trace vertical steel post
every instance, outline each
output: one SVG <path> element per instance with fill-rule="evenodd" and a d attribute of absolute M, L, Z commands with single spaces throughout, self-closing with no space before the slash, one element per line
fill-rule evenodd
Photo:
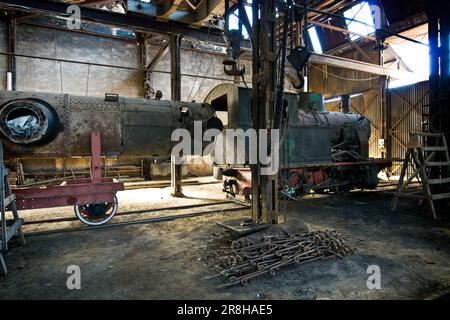
<path fill-rule="evenodd" d="M 229 9 L 230 5 L 229 4 L 229 0 L 224 0 L 225 8 L 225 13 L 224 17 L 225 19 L 225 23 L 224 28 L 225 32 L 228 32 L 229 30 Z"/>
<path fill-rule="evenodd" d="M 253 74 L 252 109 L 253 128 L 256 130 L 263 129 L 271 129 L 273 125 L 274 115 L 276 75 L 276 1 L 272 0 L 253 1 Z M 253 220 L 271 224 L 278 223 L 278 175 L 272 176 L 265 176 L 261 175 L 261 164 L 251 165 L 252 179 L 252 216 Z M 259 151 L 259 137 L 258 139 L 258 153 Z M 278 152 L 278 150 L 271 150 L 271 152 Z"/>
<path fill-rule="evenodd" d="M 180 63 L 181 59 L 181 35 L 170 35 L 170 39 L 171 69 L 171 101 L 181 101 L 181 67 Z M 183 197 L 182 188 L 182 165 L 176 165 L 174 156 L 171 159 L 171 177 L 172 197 Z"/>
<path fill-rule="evenodd" d="M 427 1 L 427 10 L 429 29 L 430 69 L 429 87 L 430 95 L 430 106 L 429 110 L 430 130 L 444 133 L 448 142 L 450 140 L 450 124 L 448 119 L 450 118 L 450 18 L 448 14 L 450 10 L 450 5 L 448 1 Z M 433 180 L 440 177 L 448 177 L 448 172 L 441 171 L 441 168 L 437 167 L 431 169 L 430 176 Z M 440 184 L 432 186 L 432 193 L 448 193 L 450 190 L 449 184 Z M 437 202 L 437 210 L 442 211 L 447 211 L 447 206 L 445 202 Z M 443 153 L 439 153 L 435 161 L 447 161 Z M 428 143 L 432 144 L 434 142 L 431 138 Z"/>
<path fill-rule="evenodd" d="M 252 125 L 253 129 L 258 130 L 260 127 L 259 111 L 260 99 L 260 92 L 261 92 L 259 79 L 256 76 L 261 73 L 260 66 L 260 26 L 259 9 L 260 7 L 259 0 L 252 2 L 253 37 L 252 50 L 252 66 L 253 71 L 252 82 L 252 103 L 251 107 L 252 121 Z M 261 204 L 260 197 L 261 199 L 260 180 L 260 168 L 259 164 L 251 164 L 252 190 L 252 219 L 258 222 L 261 218 Z M 257 150 L 259 154 L 259 139 L 258 137 Z"/>
<path fill-rule="evenodd" d="M 450 18 L 447 11 L 450 10 L 450 4 L 446 1 L 429 1 L 427 10 L 429 25 L 430 68 L 430 77 L 429 81 L 430 89 L 430 119 L 436 130 L 447 133 L 447 139 L 449 139 L 450 125 L 441 115 L 449 115 L 450 85 Z"/>
<path fill-rule="evenodd" d="M 140 66 L 142 69 L 146 68 L 147 64 L 147 54 L 146 39 L 146 35 L 138 32 L 136 36 L 138 45 L 140 48 L 139 55 L 140 53 Z M 143 69 L 140 73 L 142 86 L 141 87 L 141 96 L 145 98 L 149 98 L 146 93 L 146 80 L 147 72 Z"/>

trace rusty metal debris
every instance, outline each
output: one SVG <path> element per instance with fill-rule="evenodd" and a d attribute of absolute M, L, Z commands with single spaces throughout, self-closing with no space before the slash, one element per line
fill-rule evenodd
<path fill-rule="evenodd" d="M 350 240 L 346 239 L 336 231 L 332 230 L 328 230 L 299 235 L 285 235 L 265 236 L 258 238 L 243 238 L 232 242 L 231 249 L 210 252 L 202 258 L 208 264 L 212 264 L 221 269 L 221 272 L 208 278 L 208 279 L 224 277 L 229 281 L 217 288 L 225 288 L 237 285 L 241 285 L 246 286 L 257 278 L 267 274 L 276 275 L 280 268 L 292 265 L 299 265 L 319 260 L 323 260 L 335 257 L 343 258 L 350 255 L 354 254 L 357 250 Z"/>

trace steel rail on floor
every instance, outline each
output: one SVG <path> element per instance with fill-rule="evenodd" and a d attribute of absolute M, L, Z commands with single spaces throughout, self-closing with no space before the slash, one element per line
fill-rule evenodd
<path fill-rule="evenodd" d="M 115 227 L 164 222 L 187 218 L 197 217 L 219 212 L 233 212 L 247 210 L 251 207 L 240 203 L 232 201 L 226 201 L 224 202 L 220 202 L 204 204 L 184 206 L 172 207 L 160 209 L 156 209 L 133 211 L 121 213 L 121 215 L 138 214 L 152 212 L 171 210 L 183 210 L 209 206 L 237 203 L 240 207 L 223 208 L 191 213 L 173 215 L 137 220 L 116 222 L 98 226 L 87 226 L 58 229 L 30 232 L 23 234 L 27 237 L 40 236 L 73 232 L 80 231 L 87 231 L 103 229 L 107 229 Z M 67 218 L 69 219 L 54 219 L 48 222 L 33 221 L 33 224 L 39 224 L 53 222 L 60 222 L 60 220 L 67 221 L 76 221 L 77 219 Z"/>
<path fill-rule="evenodd" d="M 218 205 L 236 203 L 233 201 L 223 201 L 221 202 L 203 203 L 199 204 L 182 206 L 167 207 L 161 208 L 152 208 L 146 209 L 121 212 L 116 213 L 115 217 L 122 216 L 138 214 L 142 214 L 163 211 L 185 210 L 187 209 L 198 208 Z M 51 223 L 66 222 L 79 221 L 75 216 L 74 217 L 64 218 L 60 218 L 41 220 L 36 220 L 26 221 L 23 225 L 29 225 L 42 224 Z"/>

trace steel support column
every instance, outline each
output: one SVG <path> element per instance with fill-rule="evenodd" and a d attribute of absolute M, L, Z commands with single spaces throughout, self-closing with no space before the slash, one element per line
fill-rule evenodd
<path fill-rule="evenodd" d="M 430 70 L 429 88 L 430 92 L 430 106 L 429 110 L 430 131 L 441 132 L 445 134 L 447 141 L 450 141 L 450 17 L 447 12 L 450 12 L 450 3 L 447 1 L 427 1 L 427 12 L 429 23 Z M 444 183 L 432 186 L 432 193 L 448 193 L 450 190 L 450 184 Z M 442 168 L 433 168 L 430 174 L 431 178 L 437 178 L 441 177 L 445 178 L 449 176 L 449 172 L 440 171 Z M 437 210 L 444 212 L 448 212 L 448 202 L 438 202 L 437 206 Z M 435 161 L 446 161 L 445 153 L 440 153 Z M 433 141 L 428 139 L 427 143 L 431 145 Z"/>
<path fill-rule="evenodd" d="M 171 65 L 171 101 L 181 101 L 181 36 L 179 35 L 171 35 L 169 38 L 170 43 Z M 175 159 L 172 155 L 171 162 L 171 177 L 172 197 L 183 197 L 182 188 L 182 165 L 175 165 Z"/>
<path fill-rule="evenodd" d="M 428 3 L 429 33 L 430 59 L 430 119 L 432 129 L 446 133 L 447 139 L 450 139 L 450 126 L 449 122 L 450 116 L 450 40 L 450 17 L 448 13 L 450 9 L 450 3 L 447 1 L 429 1 Z"/>
<path fill-rule="evenodd" d="M 276 20 L 275 11 L 276 5 L 274 0 L 261 0 L 257 1 L 253 1 L 253 23 L 253 71 L 252 114 L 252 125 L 255 130 L 266 129 L 271 129 L 273 121 L 274 113 L 276 78 Z M 278 223 L 278 176 L 265 176 L 261 174 L 261 164 L 251 165 L 252 179 L 252 216 L 253 220 L 271 224 Z M 271 150 L 271 152 L 278 152 L 278 150 Z M 258 152 L 260 147 L 258 142 Z"/>
<path fill-rule="evenodd" d="M 141 33 L 137 33 L 136 36 L 137 43 L 140 49 L 139 53 L 140 55 L 140 66 L 141 68 L 145 68 L 147 57 L 146 39 L 146 35 Z M 142 85 L 141 88 L 141 94 L 144 98 L 148 98 L 146 92 L 146 79 L 147 73 L 145 70 L 141 70 L 143 71 L 140 71 L 141 81 L 140 81 Z"/>

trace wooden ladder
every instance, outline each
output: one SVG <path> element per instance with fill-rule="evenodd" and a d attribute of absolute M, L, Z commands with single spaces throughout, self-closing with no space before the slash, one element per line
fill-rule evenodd
<path fill-rule="evenodd" d="M 450 184 L 450 157 L 447 142 L 444 134 L 440 133 L 410 133 L 410 140 L 408 144 L 408 148 L 402 169 L 397 189 L 392 204 L 392 211 L 396 211 L 398 204 L 400 198 L 408 198 L 417 199 L 421 201 L 427 201 L 431 210 L 434 219 L 437 219 L 434 201 L 450 199 L 450 193 L 434 193 L 432 192 L 437 185 L 443 185 Z M 408 188 L 415 178 L 420 179 L 422 191 L 417 192 L 412 192 Z M 435 146 L 423 146 L 423 139 L 435 139 Z M 410 164 L 412 164 L 414 171 L 410 177 L 404 182 Z M 431 178 L 432 170 L 438 173 L 438 177 Z M 440 154 L 442 157 L 436 157 Z"/>
<path fill-rule="evenodd" d="M 25 245 L 25 239 L 22 231 L 23 219 L 20 219 L 17 210 L 15 202 L 15 195 L 12 193 L 8 179 L 8 172 L 4 165 L 3 156 L 3 144 L 0 139 L 0 209 L 1 207 L 0 223 L 0 274 L 5 275 L 7 274 L 7 269 L 3 254 L 7 252 L 8 248 L 8 242 L 17 234 L 20 238 L 22 245 Z M 12 213 L 13 219 L 8 221 L 6 218 L 6 210 L 8 206 Z"/>

